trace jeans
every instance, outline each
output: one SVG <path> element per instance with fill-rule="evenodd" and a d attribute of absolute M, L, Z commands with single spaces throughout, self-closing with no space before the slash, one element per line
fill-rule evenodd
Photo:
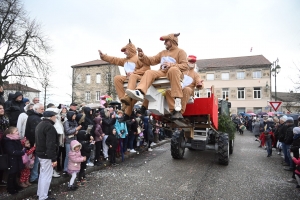
<path fill-rule="evenodd" d="M 129 141 L 129 148 L 130 150 L 134 149 L 133 146 L 134 141 L 135 137 L 135 135 L 134 134 L 130 134 L 128 135 Z"/>
<path fill-rule="evenodd" d="M 291 158 L 290 151 L 290 146 L 292 145 L 286 145 L 287 152 L 287 156 L 289 160 L 289 164 L 291 169 L 294 168 L 293 163 L 292 156 Z"/>
<path fill-rule="evenodd" d="M 127 150 L 128 144 L 128 136 L 127 134 L 123 140 L 123 152 L 124 154 Z"/>
<path fill-rule="evenodd" d="M 70 149 L 70 144 L 65 143 L 66 155 L 64 163 L 64 170 L 62 171 L 67 172 L 68 166 L 68 158 L 69 160 L 68 156 Z"/>
<path fill-rule="evenodd" d="M 271 155 L 272 155 L 272 140 L 267 140 L 266 143 L 268 156 Z"/>
<path fill-rule="evenodd" d="M 282 150 L 284 155 L 284 159 L 286 163 L 290 165 L 290 161 L 287 154 L 288 154 L 287 151 L 287 145 L 286 144 L 282 142 Z"/>
<path fill-rule="evenodd" d="M 35 158 L 33 168 L 31 169 L 30 176 L 30 182 L 32 182 L 36 180 L 38 180 L 39 175 L 38 171 L 39 161 L 38 157 L 35 155 Z"/>

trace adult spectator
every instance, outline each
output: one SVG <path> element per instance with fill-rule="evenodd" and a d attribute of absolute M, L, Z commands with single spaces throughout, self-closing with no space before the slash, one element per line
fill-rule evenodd
<path fill-rule="evenodd" d="M 76 113 L 74 114 L 78 114 L 77 108 L 77 104 L 75 103 L 71 103 L 70 106 L 69 111 L 72 111 Z"/>
<path fill-rule="evenodd" d="M 2 144 L 2 140 L 4 136 L 4 132 L 9 126 L 9 120 L 7 116 L 6 117 L 3 105 L 0 104 L 0 154 L 5 152 L 2 152 L 2 148 L 4 145 Z M 0 170 L 0 186 L 6 186 L 6 183 L 3 179 L 3 175 L 4 171 L 2 170 Z"/>
<path fill-rule="evenodd" d="M 37 125 L 35 134 L 36 146 L 36 155 L 38 158 L 41 166 L 40 169 L 40 174 L 38 184 L 37 195 L 39 198 L 39 200 L 50 199 L 55 199 L 48 197 L 48 193 L 50 185 L 52 179 L 53 169 L 57 164 L 57 152 L 58 143 L 57 132 L 54 126 L 56 119 L 56 113 L 52 111 L 45 111 L 43 114 L 43 120 Z"/>
<path fill-rule="evenodd" d="M 8 107 L 5 107 L 6 113 L 8 115 L 11 127 L 12 126 L 17 126 L 17 122 L 18 118 L 21 113 L 26 112 L 24 111 L 25 103 L 23 101 L 23 94 L 20 92 L 16 92 L 14 95 L 14 96 L 10 102 L 6 105 Z"/>
<path fill-rule="evenodd" d="M 0 86 L 0 104 L 3 105 L 4 105 L 5 101 L 3 95 L 4 95 L 4 91 L 2 86 Z"/>
<path fill-rule="evenodd" d="M 287 155 L 289 162 L 289 167 L 285 167 L 284 170 L 290 171 L 294 171 L 294 167 L 291 155 L 290 154 L 290 148 L 293 142 L 293 128 L 295 127 L 293 118 L 292 117 L 288 117 L 286 121 L 286 125 L 287 127 L 285 136 L 284 140 L 285 148 L 286 153 L 283 155 Z"/>
<path fill-rule="evenodd" d="M 280 118 L 280 122 L 278 123 L 280 123 L 278 127 L 279 131 L 278 129 L 278 139 L 280 143 L 281 141 L 282 147 L 282 151 L 284 155 L 284 160 L 282 164 L 284 165 L 282 166 L 289 166 L 289 160 L 286 154 L 287 153 L 286 148 L 286 146 L 284 142 L 286 132 L 287 128 L 286 123 L 287 118 L 288 117 L 284 116 Z"/>
<path fill-rule="evenodd" d="M 21 139 L 23 139 L 25 135 L 26 123 L 27 123 L 28 113 L 27 113 L 28 111 L 33 109 L 34 104 L 30 103 L 31 104 L 26 105 L 24 109 L 25 111 L 25 112 L 20 114 L 18 118 L 17 125 L 17 126 L 19 133 Z"/>
<path fill-rule="evenodd" d="M 43 116 L 44 109 L 44 105 L 40 103 L 38 103 L 33 106 L 33 110 L 30 110 L 27 112 L 28 116 L 26 124 L 25 135 L 25 136 L 30 142 L 31 148 L 35 143 L 35 130 L 38 124 L 42 121 L 41 117 Z M 38 168 L 39 160 L 36 155 L 33 168 L 31 169 L 30 182 L 33 183 L 37 183 L 38 179 Z"/>
<path fill-rule="evenodd" d="M 34 97 L 32 101 L 34 105 L 35 104 L 39 103 L 39 98 L 38 97 Z"/>
<path fill-rule="evenodd" d="M 6 100 L 4 104 L 4 109 L 8 109 L 10 106 L 11 100 L 13 99 L 14 95 L 14 93 L 9 93 L 8 96 L 7 102 Z"/>

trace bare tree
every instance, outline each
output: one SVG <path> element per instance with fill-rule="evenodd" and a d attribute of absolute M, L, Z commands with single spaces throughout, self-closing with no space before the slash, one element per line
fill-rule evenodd
<path fill-rule="evenodd" d="M 44 56 L 50 52 L 51 50 L 47 43 L 46 37 L 42 34 L 40 25 L 36 21 L 29 18 L 20 1 L 21 0 L 1 0 L 0 3 L 0 86 L 9 76 L 26 77 L 34 78 L 37 74 L 42 75 L 48 67 L 48 64 Z"/>

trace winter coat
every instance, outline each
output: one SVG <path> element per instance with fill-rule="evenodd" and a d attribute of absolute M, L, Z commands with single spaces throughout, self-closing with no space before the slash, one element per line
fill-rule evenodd
<path fill-rule="evenodd" d="M 114 126 L 116 122 L 116 118 L 107 117 L 103 117 L 105 118 L 102 118 L 102 131 L 106 134 L 104 135 L 108 135 L 112 134 L 112 130 L 114 129 Z"/>
<path fill-rule="evenodd" d="M 0 93 L 0 104 L 3 105 L 5 104 L 5 101 L 3 95 L 4 95 L 4 91 L 3 91 L 1 92 Z"/>
<path fill-rule="evenodd" d="M 69 145 L 72 140 L 76 140 L 76 134 L 75 136 L 77 126 L 78 126 L 77 122 L 74 120 L 72 120 L 72 117 L 75 113 L 72 111 L 68 111 L 67 114 L 67 118 L 68 120 L 63 124 L 64 128 L 64 132 L 65 132 L 66 139 L 65 143 Z"/>
<path fill-rule="evenodd" d="M 80 151 L 81 151 L 81 155 L 83 156 L 90 157 L 91 151 L 93 150 L 94 146 L 94 144 L 91 144 L 90 141 L 90 134 L 86 134 L 86 131 L 85 130 L 81 130 L 79 131 L 78 132 L 77 136 L 77 140 L 82 146 L 82 147 Z"/>
<path fill-rule="evenodd" d="M 17 126 L 17 121 L 20 114 L 24 112 L 25 103 L 22 101 L 23 99 L 20 101 L 16 101 L 16 98 L 19 96 L 23 96 L 21 92 L 16 92 L 12 100 L 8 103 L 7 108 L 5 108 L 6 113 L 8 116 L 10 121 L 10 125 L 13 126 Z"/>
<path fill-rule="evenodd" d="M 93 136 L 94 138 L 95 134 L 95 124 L 92 118 L 92 115 L 90 114 L 91 108 L 89 107 L 84 107 L 83 109 L 85 116 L 83 123 L 81 123 L 82 126 L 81 130 L 87 130 L 89 125 L 93 125 L 93 127 L 90 132 L 91 136 Z"/>
<path fill-rule="evenodd" d="M 104 133 L 103 134 L 102 128 L 100 122 L 101 124 L 102 119 L 99 115 L 98 117 L 94 118 L 95 127 L 94 138 L 95 142 L 103 141 L 102 140 L 103 138 L 102 137 Z"/>
<path fill-rule="evenodd" d="M 34 146 L 35 140 L 35 130 L 38 124 L 42 121 L 41 117 L 43 117 L 43 115 L 34 111 L 35 110 L 28 110 L 27 112 L 28 116 L 26 124 L 25 133 L 25 137 L 30 141 L 31 147 Z"/>
<path fill-rule="evenodd" d="M 116 150 L 118 145 L 118 139 L 116 135 L 112 134 L 110 134 L 107 138 L 105 142 L 107 146 L 108 146 L 110 150 Z M 110 149 L 110 145 L 112 146 Z"/>
<path fill-rule="evenodd" d="M 3 116 L 0 116 L 0 142 L 1 142 L 3 138 L 4 136 L 4 132 L 10 125 L 9 126 L 9 121 L 8 117 L 4 116 L 6 115 L 1 115 Z M 0 144 L 1 145 L 3 143 L 0 143 Z"/>
<path fill-rule="evenodd" d="M 128 133 L 129 135 L 133 135 L 135 131 L 136 134 L 137 132 L 137 125 L 138 127 L 136 119 L 135 121 L 129 120 L 127 121 L 126 122 Z"/>
<path fill-rule="evenodd" d="M 72 140 L 70 143 L 70 150 L 68 156 L 69 160 L 68 161 L 68 170 L 71 171 L 78 171 L 80 170 L 81 162 L 84 162 L 84 158 L 81 154 L 81 151 L 75 151 L 74 148 L 75 147 L 79 145 L 81 150 L 81 144 L 76 140 Z"/>
<path fill-rule="evenodd" d="M 128 134 L 128 132 L 126 122 L 122 121 L 124 119 L 120 118 L 116 120 L 115 126 L 117 134 L 117 138 L 125 138 Z"/>
<path fill-rule="evenodd" d="M 292 144 L 290 148 L 290 150 L 292 153 L 293 151 L 294 157 L 299 158 L 300 141 L 300 137 L 297 137 L 295 140 L 295 134 L 294 137 Z"/>
<path fill-rule="evenodd" d="M 267 125 L 266 129 L 268 129 L 274 131 L 275 123 L 272 121 L 267 121 L 266 124 Z"/>
<path fill-rule="evenodd" d="M 58 141 L 58 137 L 56 129 L 54 127 L 54 123 L 52 120 L 48 119 L 44 119 L 37 125 L 35 133 L 36 151 L 36 155 L 40 158 L 47 159 L 51 159 L 52 162 L 55 162 L 57 159 Z"/>
<path fill-rule="evenodd" d="M 299 175 L 300 177 L 300 158 L 298 158 L 292 157 L 293 162 L 297 165 L 296 168 L 295 173 Z"/>
<path fill-rule="evenodd" d="M 278 132 L 279 130 L 278 138 L 279 142 L 284 142 L 287 128 L 287 126 L 284 122 L 283 124 L 279 125 L 280 126 Z"/>
<path fill-rule="evenodd" d="M 291 145 L 293 141 L 293 136 L 294 136 L 293 132 L 293 128 L 296 126 L 293 124 L 289 125 L 287 125 L 286 134 L 285 133 L 284 143 L 287 145 Z"/>
<path fill-rule="evenodd" d="M 4 137 L 3 140 L 4 147 L 4 151 L 8 156 L 8 162 L 9 166 L 8 173 L 11 174 L 19 172 L 25 167 L 22 160 L 22 157 L 25 153 L 25 151 L 23 151 L 23 148 L 20 140 L 11 140 L 10 138 Z"/>
<path fill-rule="evenodd" d="M 4 106 L 5 111 L 7 108 L 8 110 L 11 104 L 11 102 L 14 96 L 14 93 L 9 93 L 8 95 L 8 99 L 9 100 L 5 101 Z"/>
<path fill-rule="evenodd" d="M 253 125 L 253 130 L 252 131 L 254 135 L 260 135 L 260 122 L 255 122 Z"/>

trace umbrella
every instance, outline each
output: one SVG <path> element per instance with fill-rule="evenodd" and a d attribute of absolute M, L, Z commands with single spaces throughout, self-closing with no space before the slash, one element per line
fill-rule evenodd
<path fill-rule="evenodd" d="M 265 112 L 258 112 L 257 115 L 269 115 Z"/>
<path fill-rule="evenodd" d="M 107 101 L 111 101 L 112 99 L 112 97 L 108 95 L 102 95 L 104 96 L 100 96 L 100 98 Z"/>
<path fill-rule="evenodd" d="M 272 112 L 268 112 L 268 116 L 274 116 L 274 113 Z"/>
<path fill-rule="evenodd" d="M 252 116 L 255 116 L 257 114 L 253 113 L 246 113 Z"/>
<path fill-rule="evenodd" d="M 121 105 L 121 103 L 117 101 L 112 101 L 108 104 L 111 105 L 119 105 L 117 106 Z"/>
<path fill-rule="evenodd" d="M 85 105 L 85 107 L 90 107 L 92 109 L 96 109 L 102 107 L 102 105 L 96 103 L 93 103 Z"/>

